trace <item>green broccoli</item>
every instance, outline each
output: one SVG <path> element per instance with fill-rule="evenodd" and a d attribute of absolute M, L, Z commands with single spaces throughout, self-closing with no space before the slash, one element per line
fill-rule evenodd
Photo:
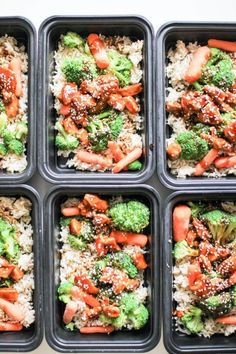
<path fill-rule="evenodd" d="M 125 293 L 120 300 L 119 305 L 120 315 L 116 318 L 109 318 L 102 313 L 99 318 L 104 324 L 109 325 L 113 325 L 117 329 L 121 329 L 122 327 L 133 326 L 133 328 L 137 330 L 143 327 L 147 322 L 149 317 L 149 313 L 147 309 L 137 298 L 137 296 L 132 293 Z"/>
<path fill-rule="evenodd" d="M 127 314 L 134 311 L 139 305 L 140 304 L 138 299 L 136 295 L 132 293 L 124 293 L 119 303 L 119 306 L 122 311 L 124 311 L 125 314 Z"/>
<path fill-rule="evenodd" d="M 104 261 L 106 262 L 106 265 L 119 268 L 125 270 L 128 275 L 130 278 L 134 278 L 137 276 L 138 272 L 137 268 L 136 267 L 133 262 L 132 258 L 126 253 L 122 252 L 117 252 L 115 253 L 109 254 L 104 257 Z"/>
<path fill-rule="evenodd" d="M 215 318 L 225 314 L 229 313 L 233 307 L 234 303 L 234 299 L 233 298 L 229 292 L 222 292 L 222 293 L 210 297 L 206 299 L 202 299 L 202 300 L 198 302 L 198 306 L 202 309 L 205 314 L 208 315 L 215 317 Z"/>
<path fill-rule="evenodd" d="M 105 268 L 107 264 L 107 260 L 105 256 L 104 258 L 100 259 L 101 260 L 96 261 L 90 275 L 92 279 L 98 281 L 100 278 L 102 274 L 103 269 Z"/>
<path fill-rule="evenodd" d="M 28 125 L 26 123 L 22 122 L 21 122 L 17 124 L 16 129 L 16 133 L 15 135 L 16 139 L 20 140 L 25 137 L 27 136 L 28 132 Z"/>
<path fill-rule="evenodd" d="M 5 144 L 7 145 L 13 140 L 15 140 L 15 134 L 12 132 L 6 129 L 5 129 L 2 134 L 3 139 Z"/>
<path fill-rule="evenodd" d="M 7 143 L 7 147 L 9 150 L 10 151 L 16 154 L 17 155 L 21 155 L 24 151 L 24 145 L 20 140 L 15 139 L 11 140 L 11 141 Z"/>
<path fill-rule="evenodd" d="M 68 323 L 70 324 L 65 325 L 65 328 L 70 331 L 74 331 L 76 327 L 75 323 L 73 322 Z"/>
<path fill-rule="evenodd" d="M 181 146 L 181 158 L 187 160 L 200 160 L 206 155 L 209 150 L 208 144 L 205 140 L 201 138 L 195 133 L 191 131 L 185 131 L 180 133 L 179 133 L 176 139 L 177 143 Z"/>
<path fill-rule="evenodd" d="M 58 121 L 55 126 L 55 127 L 58 131 L 58 133 L 55 140 L 55 143 L 59 150 L 73 150 L 77 148 L 79 144 L 79 140 L 77 138 L 70 134 L 67 134 L 60 123 Z"/>
<path fill-rule="evenodd" d="M 124 55 L 115 50 L 112 50 L 108 51 L 108 56 L 110 63 L 110 64 L 107 70 L 114 74 L 118 79 L 121 87 L 129 85 L 131 81 L 131 70 L 133 65 L 131 61 Z"/>
<path fill-rule="evenodd" d="M 66 46 L 70 48 L 74 48 L 79 47 L 84 45 L 84 41 L 77 33 L 73 32 L 68 32 L 63 36 L 62 40 L 62 44 L 63 42 L 64 46 Z"/>
<path fill-rule="evenodd" d="M 57 293 L 58 291 L 58 296 L 59 300 L 65 303 L 68 303 L 70 299 L 71 296 L 70 295 L 71 288 L 74 286 L 72 279 L 67 280 L 69 281 L 63 282 L 62 282 L 58 288 Z"/>
<path fill-rule="evenodd" d="M 198 124 L 193 125 L 191 129 L 194 130 L 192 131 L 198 134 L 204 133 L 209 134 L 211 134 L 211 126 L 201 123 L 196 123 Z"/>
<path fill-rule="evenodd" d="M 113 116 L 117 113 L 113 110 L 111 109 L 103 111 L 102 112 L 96 115 L 97 120 L 98 119 L 102 119 L 111 117 L 115 117 Z"/>
<path fill-rule="evenodd" d="M 223 245 L 227 243 L 228 247 L 236 245 L 236 240 L 235 236 L 236 228 L 236 216 L 221 210 L 213 210 L 206 213 L 201 216 L 201 220 L 207 225 L 215 241 L 216 241 Z"/>
<path fill-rule="evenodd" d="M 12 286 L 14 282 L 13 280 L 8 278 L 9 279 L 4 279 L 2 278 L 0 282 L 0 288 L 4 287 L 2 288 L 8 287 L 6 288 L 11 287 L 12 287 Z"/>
<path fill-rule="evenodd" d="M 109 138 L 110 130 L 110 129 L 106 122 L 104 122 L 100 120 L 94 119 L 92 122 L 91 120 L 87 126 L 87 129 L 89 133 L 89 140 L 92 146 L 92 148 L 95 152 L 99 152 L 105 150 L 107 147 Z"/>
<path fill-rule="evenodd" d="M 7 112 L 6 111 L 6 109 L 2 99 L 0 99 L 0 114 L 3 113 Z"/>
<path fill-rule="evenodd" d="M 185 316 L 181 317 L 181 321 L 184 325 L 192 334 L 196 334 L 202 331 L 204 326 L 202 321 L 201 318 L 202 314 L 202 310 L 200 308 L 191 305 L 188 312 L 183 315 Z"/>
<path fill-rule="evenodd" d="M 123 120 L 122 116 L 118 114 L 115 119 L 115 120 L 111 122 L 110 127 L 110 134 L 111 140 L 117 140 L 118 137 L 122 129 L 123 125 Z"/>
<path fill-rule="evenodd" d="M 143 164 L 138 160 L 136 160 L 134 161 L 128 165 L 128 170 L 134 171 L 137 170 L 141 170 L 143 166 Z"/>
<path fill-rule="evenodd" d="M 147 322 L 149 317 L 149 313 L 146 307 L 142 304 L 141 304 L 132 312 L 132 316 L 130 313 L 129 318 L 130 319 L 133 325 L 134 329 L 138 330 L 142 328 Z"/>
<path fill-rule="evenodd" d="M 185 239 L 184 241 L 176 242 L 174 247 L 173 254 L 173 255 L 177 261 L 179 261 L 186 257 L 190 256 L 193 257 L 197 257 L 199 253 L 199 251 L 190 247 Z"/>
<path fill-rule="evenodd" d="M 0 156 L 5 156 L 6 155 L 8 151 L 5 145 L 1 143 L 0 144 Z"/>
<path fill-rule="evenodd" d="M 19 246 L 15 238 L 15 228 L 8 223 L 8 222 L 1 218 L 0 219 L 0 253 L 1 255 L 5 255 L 7 259 L 12 261 L 17 259 L 19 255 Z"/>
<path fill-rule="evenodd" d="M 193 88 L 197 91 L 202 92 L 203 90 L 203 86 L 197 81 L 196 81 L 192 83 Z"/>
<path fill-rule="evenodd" d="M 6 130 L 8 120 L 7 115 L 3 112 L 1 112 L 0 115 L 0 136 L 2 136 L 4 132 L 5 128 Z"/>
<path fill-rule="evenodd" d="M 87 245 L 87 243 L 81 238 L 74 235 L 68 235 L 68 239 L 67 237 L 69 243 L 72 248 L 78 250 L 82 250 L 86 249 Z"/>
<path fill-rule="evenodd" d="M 117 203 L 109 209 L 108 214 L 111 217 L 114 224 L 119 230 L 126 231 L 137 232 L 137 233 L 141 232 L 144 228 L 148 226 L 149 222 L 150 212 L 147 206 L 141 202 L 133 200 L 132 201 L 126 202 Z"/>
<path fill-rule="evenodd" d="M 211 52 L 212 54 L 210 59 L 207 63 L 203 70 L 202 76 L 199 82 L 203 84 L 207 84 L 214 85 L 223 89 L 226 89 L 231 87 L 234 81 L 233 65 L 229 55 L 216 48 L 212 48 Z"/>
<path fill-rule="evenodd" d="M 195 202 L 197 203 L 191 202 L 186 203 L 188 204 L 188 205 L 191 209 L 191 214 L 193 218 L 199 218 L 199 217 L 206 209 L 206 205 L 201 202 Z"/>
<path fill-rule="evenodd" d="M 69 58 L 65 58 L 62 64 L 61 69 L 66 78 L 67 81 L 77 83 L 75 84 L 80 85 L 82 81 L 87 80 L 91 80 L 96 77 L 98 76 L 98 70 L 95 62 L 93 58 L 86 55 L 81 55 L 81 56 L 74 58 L 73 57 Z"/>

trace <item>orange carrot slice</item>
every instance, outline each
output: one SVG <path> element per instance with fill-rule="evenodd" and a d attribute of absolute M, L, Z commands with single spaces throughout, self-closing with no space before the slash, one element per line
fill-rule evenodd
<path fill-rule="evenodd" d="M 63 216 L 68 217 L 76 216 L 80 214 L 79 208 L 77 207 L 68 207 L 66 208 L 62 208 L 61 210 L 61 214 L 62 212 Z"/>
<path fill-rule="evenodd" d="M 208 46 L 214 48 L 216 48 L 231 52 L 236 52 L 236 42 L 228 41 L 213 39 L 209 39 L 208 42 Z"/>
<path fill-rule="evenodd" d="M 211 53 L 210 49 L 206 46 L 202 46 L 204 47 L 200 47 L 194 52 L 192 60 L 186 73 L 184 78 L 187 82 L 192 83 L 196 81 L 201 77 L 202 73 L 202 69 L 209 59 L 210 59 Z"/>
<path fill-rule="evenodd" d="M 196 165 L 195 169 L 194 176 L 201 176 L 210 166 L 215 160 L 218 156 L 219 155 L 219 151 L 213 148 L 205 155 L 205 157 Z"/>
<path fill-rule="evenodd" d="M 179 205 L 174 208 L 173 215 L 173 233 L 174 239 L 177 243 L 178 242 L 185 240 L 187 236 L 189 230 L 189 226 L 191 214 L 191 209 L 186 205 Z"/>
<path fill-rule="evenodd" d="M 121 160 L 116 164 L 112 170 L 113 173 L 118 173 L 122 170 L 128 165 L 134 161 L 140 158 L 142 154 L 142 149 L 140 148 L 136 148 L 128 154 Z"/>
<path fill-rule="evenodd" d="M 80 328 L 80 332 L 84 334 L 101 333 L 110 333 L 114 331 L 114 327 L 110 326 L 95 326 L 97 327 L 93 326 L 95 327 L 84 327 Z"/>

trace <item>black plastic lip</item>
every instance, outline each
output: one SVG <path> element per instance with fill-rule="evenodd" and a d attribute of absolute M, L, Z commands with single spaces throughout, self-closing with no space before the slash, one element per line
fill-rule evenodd
<path fill-rule="evenodd" d="M 172 292 L 173 294 L 172 279 L 172 268 L 173 264 L 172 249 L 172 210 L 177 203 L 200 200 L 200 201 L 219 200 L 225 201 L 230 200 L 236 201 L 236 192 L 229 190 L 221 190 L 216 193 L 214 190 L 206 190 L 202 191 L 185 191 L 172 193 L 167 199 L 164 206 L 165 213 L 164 218 L 163 258 L 163 297 L 165 300 L 163 303 L 163 324 L 164 344 L 168 352 L 177 354 L 182 353 L 190 354 L 193 353 L 214 353 L 218 354 L 229 353 L 236 353 L 236 343 L 234 334 L 228 337 L 221 335 L 214 335 L 211 339 L 195 336 L 190 336 L 175 331 L 174 322 L 172 317 L 173 303 Z"/>
<path fill-rule="evenodd" d="M 170 22 L 165 24 L 158 30 L 156 38 L 156 57 L 157 61 L 156 72 L 156 89 L 157 94 L 156 101 L 158 124 L 158 141 L 157 143 L 159 148 L 158 155 L 158 160 L 157 164 L 158 168 L 158 174 L 161 181 L 165 186 L 171 189 L 182 189 L 200 187 L 228 188 L 236 185 L 236 176 L 230 176 L 218 178 L 194 177 L 189 177 L 185 179 L 178 178 L 171 174 L 167 166 L 166 149 L 166 140 L 170 135 L 169 128 L 167 125 L 167 114 L 165 108 L 165 90 L 167 86 L 167 81 L 165 77 L 166 55 L 169 48 L 174 45 L 178 39 L 188 42 L 190 41 L 204 43 L 210 38 L 217 38 L 225 40 L 234 40 L 236 29 L 236 23 L 202 22 L 180 22 Z"/>
<path fill-rule="evenodd" d="M 45 231 L 47 234 L 44 247 L 45 251 L 45 268 L 47 271 L 44 278 L 45 294 L 45 329 L 46 339 L 49 345 L 55 350 L 61 352 L 116 352 L 120 353 L 127 352 L 145 352 L 149 351 L 156 346 L 160 338 L 160 325 L 161 321 L 160 304 L 160 282 L 161 266 L 160 257 L 161 257 L 160 244 L 159 210 L 160 200 L 159 196 L 153 188 L 148 186 L 140 185 L 133 187 L 129 185 L 97 186 L 86 185 L 82 187 L 80 186 L 67 186 L 63 185 L 51 189 L 45 198 L 44 203 L 45 212 L 47 216 L 45 226 Z M 59 232 L 58 222 L 61 201 L 66 199 L 67 197 L 84 195 L 86 192 L 93 193 L 97 193 L 105 196 L 120 195 L 144 199 L 150 204 L 151 212 L 151 234 L 152 234 L 150 250 L 150 270 L 147 271 L 147 280 L 151 287 L 150 309 L 151 313 L 150 328 L 146 328 L 139 332 L 120 332 L 110 335 L 83 335 L 79 333 L 73 333 L 65 331 L 62 326 L 62 309 L 56 297 L 56 286 L 59 281 L 58 245 L 56 239 Z"/>
<path fill-rule="evenodd" d="M 24 43 L 28 56 L 28 126 L 29 134 L 28 132 L 27 153 L 27 166 L 25 170 L 21 173 L 11 173 L 0 171 L 0 183 L 21 183 L 25 182 L 30 179 L 33 174 L 35 170 L 36 165 L 35 160 L 36 162 L 36 128 L 36 105 L 35 82 L 36 82 L 35 75 L 35 69 L 37 65 L 36 60 L 36 31 L 32 23 L 27 19 L 23 17 L 14 16 L 10 17 L 0 17 L 0 36 L 7 34 L 15 37 L 20 43 Z"/>
<path fill-rule="evenodd" d="M 24 329 L 19 332 L 0 332 L 0 352 L 27 352 L 36 349 L 41 343 L 43 336 L 42 307 L 42 286 L 43 282 L 42 277 L 42 251 L 41 218 L 40 197 L 34 188 L 21 184 L 17 184 L 13 186 L 5 185 L 0 185 L 0 196 L 13 197 L 17 197 L 24 196 L 31 200 L 32 204 L 32 210 L 31 214 L 32 220 L 32 226 L 34 231 L 33 235 L 34 243 L 33 247 L 34 257 L 34 280 L 35 284 L 34 295 L 35 323 L 31 325 L 28 329 Z"/>
<path fill-rule="evenodd" d="M 56 183 L 69 181 L 71 183 L 89 183 L 93 181 L 96 183 L 101 183 L 105 182 L 114 183 L 142 182 L 150 177 L 154 170 L 155 162 L 153 147 L 153 100 L 154 96 L 153 89 L 153 44 L 153 27 L 144 17 L 136 16 L 55 16 L 47 18 L 41 25 L 39 31 L 39 50 L 40 70 L 39 68 L 40 93 L 39 108 L 42 118 L 38 123 L 38 129 L 40 134 L 39 145 L 39 170 L 43 178 L 50 182 Z M 49 69 L 52 70 L 53 52 L 57 47 L 57 44 L 61 34 L 69 30 L 73 30 L 82 33 L 88 34 L 93 31 L 110 35 L 126 35 L 144 40 L 144 93 L 143 101 L 144 109 L 144 138 L 145 160 L 144 167 L 141 171 L 137 172 L 114 174 L 110 172 L 101 173 L 97 172 L 83 172 L 59 166 L 54 143 L 54 132 L 53 127 L 56 115 L 53 109 L 53 97 L 48 86 L 49 80 Z"/>

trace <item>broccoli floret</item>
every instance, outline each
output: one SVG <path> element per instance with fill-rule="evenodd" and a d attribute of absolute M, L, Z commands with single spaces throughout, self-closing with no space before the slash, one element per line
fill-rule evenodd
<path fill-rule="evenodd" d="M 141 170 L 143 166 L 141 162 L 138 160 L 136 160 L 134 161 L 128 165 L 128 170 L 134 171 L 137 170 Z"/>
<path fill-rule="evenodd" d="M 229 313 L 232 308 L 234 304 L 234 300 L 229 292 L 222 292 L 222 293 L 210 297 L 206 299 L 201 299 L 203 300 L 199 301 L 198 305 L 203 311 L 206 315 L 210 315 L 214 317 L 216 317 Z"/>
<path fill-rule="evenodd" d="M 0 254 L 2 255 L 4 254 L 8 260 L 15 260 L 18 258 L 19 254 L 19 246 L 15 238 L 15 228 L 8 223 L 4 219 L 0 218 Z"/>
<path fill-rule="evenodd" d="M 197 81 L 196 81 L 192 83 L 193 88 L 197 91 L 202 92 L 203 90 L 203 86 Z"/>
<path fill-rule="evenodd" d="M 103 322 L 103 324 L 107 325 L 111 325 L 113 323 L 113 319 L 112 318 L 107 316 L 103 313 L 102 312 L 99 316 L 99 321 Z"/>
<path fill-rule="evenodd" d="M 131 80 L 131 70 L 133 65 L 131 61 L 124 55 L 120 54 L 118 51 L 114 50 L 110 50 L 109 52 L 108 50 L 108 56 L 110 63 L 109 68 L 108 66 L 108 71 L 112 72 L 118 79 L 120 84 L 120 86 L 126 86 L 130 84 Z"/>
<path fill-rule="evenodd" d="M 116 140 L 118 137 L 122 129 L 123 125 L 123 119 L 121 115 L 117 115 L 114 121 L 111 122 L 110 127 L 110 132 L 111 140 Z"/>
<path fill-rule="evenodd" d="M 191 248 L 188 244 L 186 240 L 178 242 L 176 242 L 174 247 L 173 254 L 173 255 L 177 261 L 179 261 L 188 256 L 197 257 L 199 252 L 198 250 Z"/>
<path fill-rule="evenodd" d="M 106 265 L 110 265 L 110 266 L 119 268 L 125 270 L 128 275 L 130 278 L 134 278 L 137 276 L 138 272 L 138 271 L 131 258 L 127 253 L 121 252 L 115 252 L 117 253 L 109 254 L 105 257 L 105 259 Z"/>
<path fill-rule="evenodd" d="M 196 334 L 202 331 L 204 326 L 203 327 L 203 323 L 201 319 L 202 314 L 202 310 L 200 308 L 191 305 L 188 312 L 183 315 L 185 316 L 181 317 L 181 321 L 184 325 L 191 333 Z"/>
<path fill-rule="evenodd" d="M 75 84 L 80 85 L 82 81 L 87 80 L 91 80 L 96 77 L 98 76 L 98 72 L 97 67 L 93 58 L 89 56 L 85 55 L 82 55 L 76 58 L 66 58 L 63 62 L 61 68 L 62 71 L 65 76 L 67 81 L 77 83 Z"/>
<path fill-rule="evenodd" d="M 3 136 L 4 143 L 7 145 L 13 140 L 15 140 L 15 134 L 12 132 L 6 129 L 3 132 L 2 136 Z"/>
<path fill-rule="evenodd" d="M 150 211 L 146 205 L 138 201 L 130 201 L 128 202 L 124 202 L 118 203 L 113 206 L 109 209 L 108 214 L 111 217 L 114 224 L 119 230 L 126 231 L 136 232 L 138 233 L 142 231 L 149 223 Z"/>
<path fill-rule="evenodd" d="M 146 307 L 141 303 L 140 303 L 135 295 L 131 293 L 130 294 L 126 293 L 122 297 L 119 304 L 120 313 L 119 317 L 113 319 L 107 317 L 102 313 L 99 318 L 105 325 L 112 324 L 116 329 L 120 329 L 129 325 L 133 326 L 133 328 L 137 330 L 143 327 L 147 322 L 149 317 L 149 313 Z"/>
<path fill-rule="evenodd" d="M 101 119 L 111 117 L 113 117 L 115 113 L 115 111 L 111 109 L 107 110 L 106 110 L 97 115 L 96 116 L 97 119 Z"/>
<path fill-rule="evenodd" d="M 94 265 L 93 270 L 92 270 L 90 275 L 92 279 L 98 281 L 100 278 L 102 274 L 103 269 L 105 268 L 107 264 L 107 260 L 105 256 L 104 258 L 98 261 L 97 260 L 95 264 Z"/>
<path fill-rule="evenodd" d="M 7 146 L 9 150 L 17 155 L 21 155 L 24 151 L 24 145 L 20 140 L 15 139 L 11 140 L 8 144 L 7 142 Z"/>
<path fill-rule="evenodd" d="M 74 331 L 75 327 L 76 327 L 74 322 L 70 322 L 69 324 L 65 325 L 65 328 L 70 331 Z"/>
<path fill-rule="evenodd" d="M 7 115 L 3 112 L 1 113 L 0 114 L 0 136 L 2 136 L 7 126 L 7 122 L 8 120 Z"/>
<path fill-rule="evenodd" d="M 231 87 L 234 81 L 234 77 L 233 68 L 232 62 L 229 56 L 225 53 L 216 48 L 212 48 L 212 54 L 210 59 L 203 70 L 202 76 L 200 80 L 199 79 L 200 83 L 214 85 L 223 89 L 226 89 Z"/>
<path fill-rule="evenodd" d="M 77 236 L 73 235 L 68 235 L 68 239 L 67 237 L 69 243 L 71 247 L 77 250 L 82 250 L 86 249 L 87 245 L 87 243 L 81 238 Z"/>
<path fill-rule="evenodd" d="M 93 121 L 89 122 L 88 126 L 87 124 L 87 129 L 89 133 L 89 140 L 92 146 L 92 148 L 95 152 L 99 152 L 105 150 L 107 147 L 109 138 L 110 130 L 109 126 L 106 123 L 99 120 L 94 119 Z"/>
<path fill-rule="evenodd" d="M 205 210 L 206 206 L 203 203 L 199 202 L 195 203 L 193 202 L 189 202 L 187 203 L 188 205 L 191 209 L 191 214 L 193 218 L 199 218 L 200 214 L 202 214 Z"/>
<path fill-rule="evenodd" d="M 6 155 L 8 151 L 5 145 L 1 143 L 0 144 L 0 156 L 5 156 Z"/>
<path fill-rule="evenodd" d="M 136 295 L 132 293 L 124 293 L 120 301 L 119 306 L 121 309 L 125 314 L 129 314 L 129 313 L 134 311 L 139 305 L 140 304 Z"/>
<path fill-rule="evenodd" d="M 196 133 L 199 134 L 203 133 L 210 134 L 211 132 L 211 127 L 208 125 L 202 123 L 198 123 L 192 126 L 194 127 L 190 128 Z"/>
<path fill-rule="evenodd" d="M 130 319 L 133 325 L 134 329 L 138 330 L 142 328 L 147 322 L 149 317 L 149 313 L 146 307 L 142 304 L 141 304 L 132 312 L 132 316 L 130 313 L 129 318 Z"/>
<path fill-rule="evenodd" d="M 74 284 L 72 280 L 72 279 L 67 280 L 69 281 L 63 282 L 62 282 L 58 288 L 57 293 L 58 291 L 58 296 L 59 300 L 65 303 L 68 303 L 71 297 L 70 295 L 71 289 L 72 288 Z"/>
<path fill-rule="evenodd" d="M 0 284 L 1 289 L 3 287 L 12 287 L 12 286 L 14 282 L 13 280 L 8 278 L 9 279 L 3 279 L 2 277 Z"/>
<path fill-rule="evenodd" d="M 22 122 L 20 123 L 18 123 L 16 127 L 16 131 L 15 135 L 16 139 L 22 140 L 21 139 L 27 136 L 28 132 L 28 127 L 26 123 Z"/>
<path fill-rule="evenodd" d="M 181 146 L 181 158 L 187 160 L 200 160 L 206 155 L 209 150 L 208 144 L 205 140 L 201 138 L 195 133 L 191 131 L 185 131 L 180 133 L 179 133 L 176 139 L 177 143 Z"/>
<path fill-rule="evenodd" d="M 111 324 L 117 329 L 121 329 L 121 328 L 126 326 L 128 321 L 127 315 L 123 312 L 121 311 L 119 316 L 113 319 Z"/>
<path fill-rule="evenodd" d="M 6 109 L 2 99 L 0 99 L 0 114 L 3 113 L 7 112 L 6 111 Z"/>
<path fill-rule="evenodd" d="M 230 241 L 234 242 L 236 240 L 235 236 L 236 230 L 236 216 L 221 210 L 212 210 L 202 215 L 201 218 L 207 225 L 215 241 L 216 241 L 222 244 L 228 244 L 229 247 L 230 245 Z"/>
<path fill-rule="evenodd" d="M 62 43 L 66 46 L 70 48 L 74 48 L 79 47 L 83 45 L 84 45 L 84 41 L 77 33 L 73 32 L 67 32 L 66 35 L 64 35 L 62 39 Z"/>
<path fill-rule="evenodd" d="M 55 127 L 58 131 L 58 133 L 55 140 L 55 143 L 59 150 L 73 150 L 77 148 L 79 144 L 79 140 L 77 138 L 70 134 L 67 134 L 60 123 L 58 121 L 55 126 Z"/>

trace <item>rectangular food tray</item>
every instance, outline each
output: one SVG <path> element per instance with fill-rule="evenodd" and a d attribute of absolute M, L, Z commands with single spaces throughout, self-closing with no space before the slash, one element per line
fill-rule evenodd
<path fill-rule="evenodd" d="M 172 251 L 173 247 L 172 236 L 172 213 L 176 204 L 189 201 L 201 201 L 220 200 L 224 201 L 231 200 L 236 201 L 236 193 L 228 190 L 215 192 L 211 190 L 206 190 L 202 191 L 189 191 L 172 193 L 167 199 L 164 208 L 165 212 L 164 217 L 164 228 L 163 249 L 163 297 L 166 301 L 163 301 L 163 319 L 164 341 L 165 346 L 168 352 L 175 354 L 184 353 L 188 354 L 193 353 L 214 353 L 218 354 L 229 353 L 236 353 L 235 333 L 227 337 L 221 334 L 217 334 L 209 338 L 200 337 L 196 335 L 189 335 L 175 331 L 175 325 L 172 314 L 174 306 L 173 294 L 172 275 L 173 260 Z"/>
<path fill-rule="evenodd" d="M 40 67 L 38 76 L 40 83 L 40 91 L 38 108 L 41 118 L 38 125 L 38 129 L 40 133 L 39 148 L 39 169 L 42 175 L 47 181 L 57 183 L 67 181 L 74 183 L 95 182 L 126 183 L 129 181 L 141 182 L 147 179 L 151 174 L 154 168 L 153 137 L 153 70 L 153 52 L 152 48 L 153 40 L 153 30 L 152 26 L 145 18 L 137 16 L 54 16 L 45 20 L 42 24 L 39 30 L 39 53 Z M 135 40 L 144 40 L 143 57 L 143 83 L 144 87 L 141 97 L 141 104 L 143 108 L 141 114 L 144 118 L 144 128 L 142 134 L 144 145 L 143 167 L 141 171 L 134 172 L 130 171 L 117 174 L 113 174 L 110 172 L 89 172 L 77 171 L 66 166 L 66 159 L 62 157 L 57 157 L 57 150 L 55 146 L 55 133 L 54 126 L 56 118 L 56 112 L 53 107 L 54 103 L 54 99 L 50 87 L 50 77 L 54 69 L 53 56 L 58 44 L 61 35 L 68 31 L 73 31 L 78 33 L 82 36 L 86 36 L 93 32 L 105 35 L 116 36 L 128 36 Z"/>
<path fill-rule="evenodd" d="M 47 216 L 44 228 L 46 236 L 44 240 L 45 258 L 46 262 L 44 268 L 48 271 L 44 273 L 45 287 L 45 310 L 46 339 L 49 345 L 55 350 L 63 352 L 146 352 L 152 349 L 158 342 L 160 338 L 160 323 L 161 319 L 160 310 L 160 249 L 159 204 L 159 195 L 151 187 L 140 185 L 134 186 L 98 186 L 84 185 L 83 187 L 75 186 L 69 187 L 64 185 L 50 190 L 44 202 L 45 214 Z M 70 332 L 64 329 L 62 320 L 63 314 L 63 305 L 57 298 L 57 288 L 59 284 L 59 267 L 60 255 L 59 251 L 61 246 L 57 240 L 59 233 L 60 205 L 69 197 L 81 197 L 86 193 L 95 193 L 101 196 L 112 196 L 121 195 L 143 201 L 150 207 L 151 215 L 151 220 L 148 232 L 150 233 L 150 247 L 148 261 L 150 267 L 145 271 L 145 280 L 150 292 L 148 303 L 150 314 L 149 322 L 144 328 L 139 331 L 121 331 L 115 332 L 109 335 L 105 334 L 94 334 L 88 335 L 79 333 L 79 331 L 74 332 Z"/>
<path fill-rule="evenodd" d="M 177 40 L 181 40 L 187 43 L 196 41 L 200 44 L 206 44 L 208 39 L 214 38 L 231 41 L 234 41 L 236 30 L 236 23 L 193 22 L 183 22 L 179 23 L 174 22 L 170 22 L 165 24 L 158 30 L 156 38 L 156 100 L 158 128 L 157 132 L 158 138 L 158 160 L 157 164 L 158 172 L 161 182 L 170 189 L 194 188 L 203 186 L 206 187 L 214 187 L 214 188 L 235 186 L 236 176 L 229 176 L 218 178 L 194 177 L 188 177 L 185 179 L 178 178 L 171 174 L 167 165 L 166 148 L 166 140 L 171 136 L 171 129 L 167 124 L 167 113 L 165 107 L 165 92 L 168 85 L 168 80 L 166 77 L 165 70 L 167 62 L 167 54 L 170 48 L 175 46 Z"/>

